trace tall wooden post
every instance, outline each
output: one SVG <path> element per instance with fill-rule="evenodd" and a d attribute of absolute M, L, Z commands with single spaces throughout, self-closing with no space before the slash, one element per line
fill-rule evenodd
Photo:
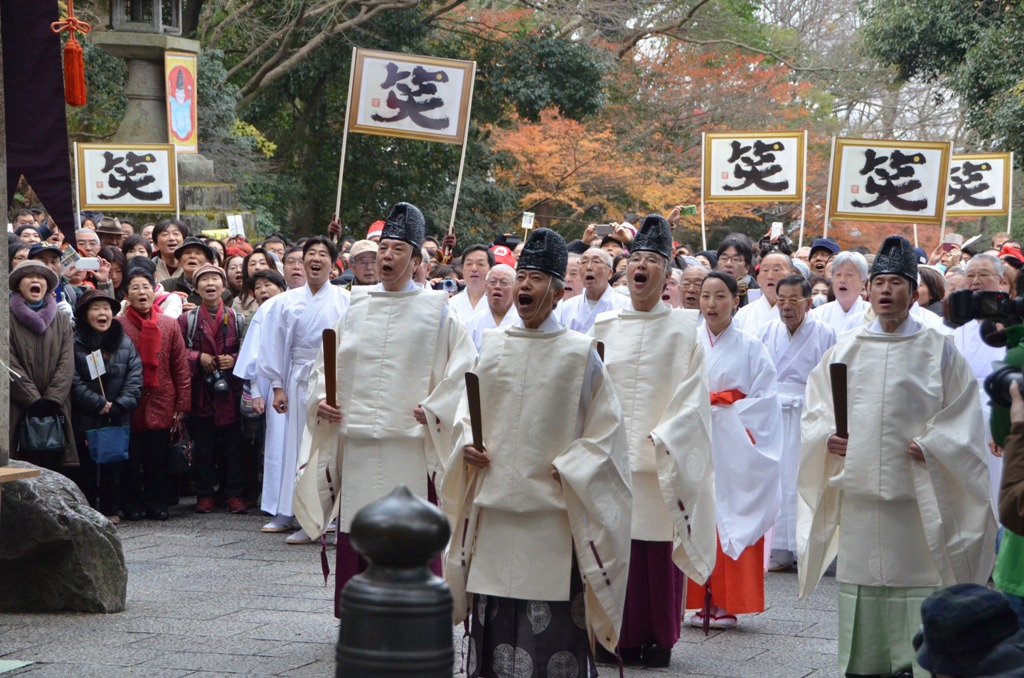
<path fill-rule="evenodd" d="M 6 466 L 9 460 L 9 437 L 7 433 L 9 429 L 9 388 L 0 388 L 0 467 Z M 6 133 L 2 34 L 0 32 L 0 148 L 6 158 Z M 9 304 L 4 304 L 0 312 L 0 360 L 9 365 Z M 0 204 L 3 208 L 5 222 L 8 215 L 9 205 L 7 191 L 7 162 L 0 162 Z M 8 276 L 1 273 L 8 270 L 8 255 L 6 247 L 0 249 L 0 299 L 8 299 Z M 0 374 L 5 383 L 9 383 L 9 375 Z"/>

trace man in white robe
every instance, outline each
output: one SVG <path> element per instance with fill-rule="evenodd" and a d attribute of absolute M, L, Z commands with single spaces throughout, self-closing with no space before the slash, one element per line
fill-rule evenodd
<path fill-rule="evenodd" d="M 555 232 L 544 228 L 532 231 L 519 258 L 514 295 L 522 325 L 486 331 L 475 370 L 480 382 L 483 448 L 473 447 L 467 415 L 456 426 L 454 451 L 446 465 L 441 504 L 454 529 L 445 573 L 454 597 L 454 622 L 458 624 L 472 613 L 467 670 L 469 677 L 504 675 L 595 676 L 590 644 L 596 641 L 612 652 L 617 644 L 628 570 L 631 511 L 629 464 L 619 402 L 591 338 L 564 328 L 550 314 L 561 295 L 567 255 L 564 241 Z"/>
<path fill-rule="evenodd" d="M 340 614 L 340 592 L 345 583 L 368 566 L 351 546 L 348 535 L 354 514 L 366 505 L 390 493 L 400 483 L 423 499 L 431 499 L 451 446 L 451 433 L 459 400 L 464 388 L 464 374 L 476 356 L 467 332 L 449 310 L 447 292 L 424 289 L 411 280 L 421 254 L 426 222 L 421 212 L 411 204 L 399 203 L 389 212 L 379 241 L 376 261 L 379 285 L 354 288 L 349 312 L 335 326 L 337 338 L 335 406 L 328 403 L 323 351 L 318 354 L 311 374 L 307 417 L 308 439 L 304 441 L 304 452 L 294 499 L 295 516 L 310 535 L 320 536 L 333 516 L 337 516 L 336 616 Z"/>
<path fill-rule="evenodd" d="M 793 276 L 779 280 L 776 304 L 780 312 L 780 318 L 770 322 L 762 328 L 759 337 L 767 349 L 776 368 L 778 398 L 782 411 L 783 440 L 780 469 L 781 506 L 774 526 L 769 569 L 778 572 L 788 570 L 795 564 L 796 535 L 797 476 L 801 449 L 800 421 L 807 379 L 812 369 L 819 363 L 825 352 L 835 344 L 835 334 L 830 326 L 816 320 L 808 313 L 811 306 L 811 286 L 803 276 Z"/>
<path fill-rule="evenodd" d="M 830 325 L 837 335 L 845 330 L 852 317 L 867 311 L 868 305 L 861 295 L 868 276 L 868 264 L 863 255 L 858 252 L 840 252 L 833 261 L 831 271 L 831 286 L 835 300 L 813 309 L 810 313 L 811 317 Z"/>
<path fill-rule="evenodd" d="M 970 365 L 978 383 L 980 401 L 985 422 L 989 422 L 991 408 L 988 395 L 984 391 L 984 380 L 993 370 L 993 362 L 1004 360 L 1006 353 L 1006 347 L 997 347 L 986 345 L 981 336 L 981 322 L 972 320 L 954 330 L 953 339 L 954 344 Z M 968 262 L 964 277 L 969 289 L 976 291 L 1005 292 L 1007 288 L 1004 272 L 1004 263 L 997 257 L 985 254 L 978 254 Z M 990 453 L 987 457 L 993 499 L 993 512 L 998 516 L 998 499 L 1002 473 L 1002 457 Z M 986 425 L 985 438 L 986 446 L 991 450 L 995 450 L 989 429 Z"/>
<path fill-rule="evenodd" d="M 494 255 L 486 245 L 478 244 L 467 247 L 462 256 L 462 278 L 465 283 L 465 289 L 449 299 L 449 308 L 453 311 L 456 318 L 465 326 L 475 313 L 487 305 L 479 303 L 485 299 L 486 287 L 485 282 L 488 271 L 495 265 Z"/>
<path fill-rule="evenodd" d="M 318 236 L 306 241 L 303 247 L 303 261 L 307 283 L 303 287 L 290 290 L 279 296 L 263 322 L 264 328 L 261 332 L 261 350 L 257 358 L 256 373 L 268 380 L 273 393 L 272 407 L 279 414 L 287 416 L 284 438 L 282 474 L 293 477 L 302 462 L 299 452 L 306 426 L 306 402 L 310 371 L 322 346 L 322 331 L 336 324 L 345 314 L 349 306 L 349 292 L 329 283 L 331 268 L 337 256 L 334 244 L 325 238 Z M 289 544 L 311 543 L 312 536 L 301 528 L 286 539 Z M 281 483 L 287 485 L 285 477 Z"/>
<path fill-rule="evenodd" d="M 631 563 L 619 649 L 623 661 L 650 667 L 668 667 L 673 646 L 679 638 L 681 613 L 685 607 L 685 575 L 703 585 L 714 567 L 716 554 L 716 512 L 710 438 L 710 404 L 703 350 L 698 337 L 700 312 L 670 308 L 661 298 L 672 255 L 672 237 L 669 223 L 659 215 L 649 215 L 633 241 L 626 271 L 631 306 L 600 315 L 591 332 L 605 347 L 604 357 L 608 373 L 621 400 L 629 452 L 633 492 Z"/>
<path fill-rule="evenodd" d="M 798 542 L 800 596 L 807 596 L 838 553 L 840 672 L 859 675 L 887 675 L 901 672 L 927 675 L 915 662 L 911 640 L 920 623 L 920 602 L 939 587 L 968 582 L 985 584 L 993 568 L 996 527 L 991 508 L 978 390 L 969 366 L 942 333 L 926 328 L 909 314 L 917 295 L 917 264 L 912 245 L 902 236 L 889 236 L 874 260 L 868 287 L 870 304 L 877 319 L 868 327 L 841 335 L 809 378 L 802 424 L 803 443 L 799 475 Z M 848 367 L 849 439 L 837 437 L 829 368 L 831 363 L 843 363 Z"/>
<path fill-rule="evenodd" d="M 285 440 L 287 415 L 266 407 L 268 399 L 273 399 L 269 380 L 257 374 L 257 362 L 264 345 L 263 339 L 264 323 L 276 301 L 286 289 L 284 278 L 274 268 L 254 274 L 255 283 L 260 287 L 254 295 L 259 305 L 250 322 L 233 371 L 236 376 L 249 382 L 249 392 L 253 402 L 254 411 L 265 416 L 265 428 L 263 438 L 263 479 L 261 497 L 261 510 L 274 518 L 262 527 L 262 531 L 271 533 L 289 531 L 293 525 L 292 500 L 296 469 L 294 456 L 289 463 L 285 458 L 286 449 Z M 264 293 L 262 280 L 270 280 L 271 284 L 265 287 L 269 291 Z"/>
<path fill-rule="evenodd" d="M 599 314 L 624 307 L 630 303 L 628 297 L 618 293 L 608 284 L 613 272 L 611 255 L 598 248 L 590 248 L 580 256 L 579 265 L 584 293 L 560 304 L 559 320 L 570 329 L 585 333 L 589 331 Z"/>
<path fill-rule="evenodd" d="M 757 299 L 739 309 L 735 316 L 733 322 L 737 328 L 753 336 L 758 336 L 760 331 L 769 321 L 779 319 L 779 310 L 776 305 L 776 286 L 779 280 L 792 275 L 794 271 L 791 260 L 785 253 L 775 251 L 769 254 L 762 259 L 758 270 L 757 279 L 762 295 Z"/>
<path fill-rule="evenodd" d="M 513 325 L 518 319 L 518 314 L 515 310 L 512 297 L 512 291 L 515 275 L 515 269 L 506 264 L 497 264 L 488 271 L 486 278 L 486 303 L 479 306 L 466 324 L 466 328 L 478 352 L 479 351 L 484 330 Z"/>

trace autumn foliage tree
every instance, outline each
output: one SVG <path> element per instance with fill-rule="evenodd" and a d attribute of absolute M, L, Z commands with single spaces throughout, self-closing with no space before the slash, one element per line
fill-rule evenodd
<path fill-rule="evenodd" d="M 624 213 L 668 212 L 675 204 L 700 204 L 701 132 L 712 131 L 800 130 L 810 128 L 815 132 L 811 153 L 810 189 L 821 192 L 818 202 L 823 203 L 827 157 L 827 130 L 820 120 L 827 118 L 827 108 L 815 101 L 810 85 L 793 78 L 792 71 L 761 56 L 697 47 L 676 42 L 665 42 L 639 51 L 617 67 L 614 79 L 609 82 L 609 103 L 596 115 L 574 122 L 552 110 L 545 111 L 537 122 L 517 120 L 514 125 L 492 129 L 493 147 L 509 159 L 496 173 L 497 180 L 517 188 L 523 210 L 534 211 L 548 223 L 561 224 L 567 234 L 574 234 L 585 222 L 619 220 Z M 707 205 L 707 222 L 721 230 L 745 229 L 759 235 L 765 220 L 792 220 L 799 205 L 737 203 Z M 683 235 L 695 243 L 699 227 L 699 217 L 683 217 Z"/>

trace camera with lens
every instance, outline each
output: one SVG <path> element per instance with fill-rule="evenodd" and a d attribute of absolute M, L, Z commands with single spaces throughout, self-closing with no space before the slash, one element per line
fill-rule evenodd
<path fill-rule="evenodd" d="M 987 337 L 994 330 L 997 323 L 1007 327 L 1020 324 L 1024 318 L 1024 297 L 1011 298 L 1006 292 L 961 290 L 948 295 L 946 305 L 946 319 L 951 326 L 959 327 L 972 320 L 980 320 L 983 325 L 982 336 Z M 992 326 L 989 331 L 985 332 L 985 324 Z"/>
<path fill-rule="evenodd" d="M 219 370 L 215 370 L 204 377 L 205 383 L 212 395 L 222 397 L 230 394 L 230 385 L 224 374 Z"/>
<path fill-rule="evenodd" d="M 990 424 L 995 442 L 1000 446 L 1009 430 L 1008 408 L 1011 404 L 1009 386 L 1016 381 L 1024 393 L 1024 324 L 1024 296 L 1015 298 L 1004 292 L 961 290 L 947 296 L 945 304 L 945 315 L 947 323 L 956 328 L 974 320 L 980 321 L 979 331 L 984 342 L 991 346 L 1008 348 L 1004 361 L 993 362 L 993 371 L 983 381 L 984 388 L 993 406 Z"/>
<path fill-rule="evenodd" d="M 460 287 L 459 283 L 455 280 L 451 278 L 446 278 L 438 282 L 432 284 L 432 288 L 435 290 L 442 290 L 446 292 L 450 295 L 454 295 L 459 291 Z"/>

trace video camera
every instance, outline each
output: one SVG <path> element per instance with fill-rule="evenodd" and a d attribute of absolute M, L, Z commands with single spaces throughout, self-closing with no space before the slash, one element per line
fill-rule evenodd
<path fill-rule="evenodd" d="M 1008 343 L 1007 328 L 1021 325 L 1024 320 L 1024 296 L 1013 298 L 1005 292 L 961 290 L 948 295 L 945 306 L 947 324 L 957 328 L 972 320 L 979 320 L 982 340 L 990 346 L 1005 347 Z M 984 387 L 993 404 L 1003 408 L 1009 408 L 1011 403 L 1009 392 L 1010 383 L 1016 381 L 1024 393 L 1024 375 L 1020 366 L 1009 362 L 995 362 L 993 370 L 984 381 Z"/>

